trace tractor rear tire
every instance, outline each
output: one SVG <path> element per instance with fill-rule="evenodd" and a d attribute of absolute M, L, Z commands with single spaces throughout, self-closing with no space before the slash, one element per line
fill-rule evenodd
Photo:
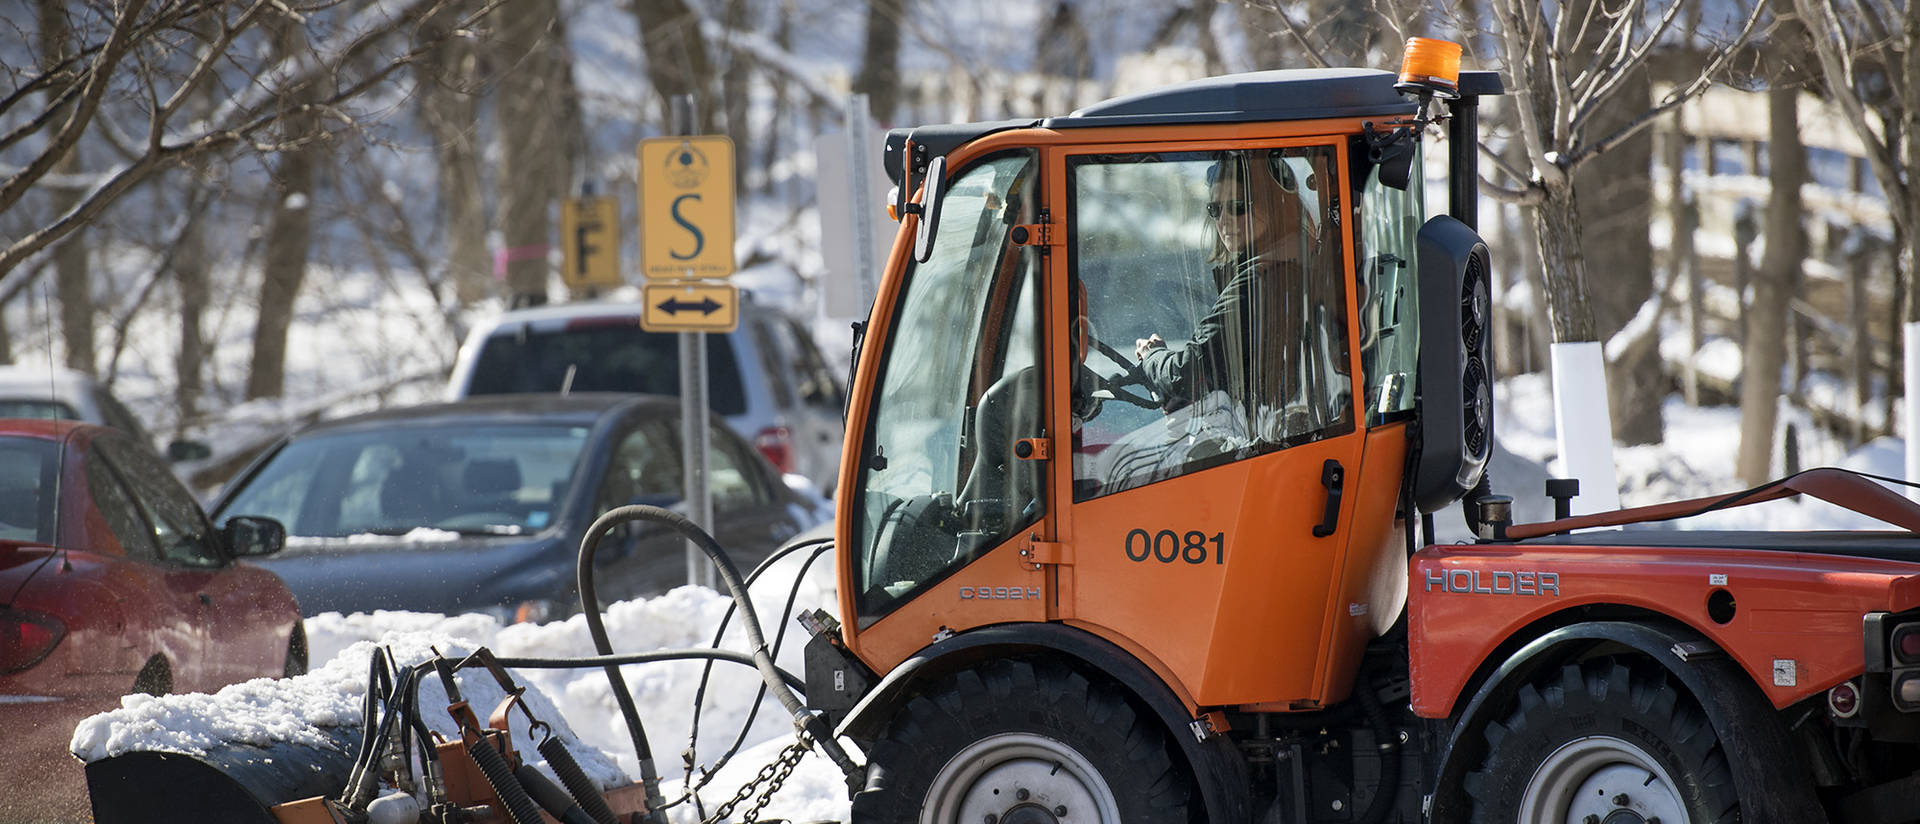
<path fill-rule="evenodd" d="M 1156 719 L 1135 708 L 1116 688 L 1095 682 L 1059 663 L 1033 660 L 998 660 L 950 675 L 907 703 L 871 749 L 868 790 L 855 798 L 853 821 L 942 823 L 996 821 L 1000 824 L 1132 824 L 1136 822 L 1187 822 L 1190 782 L 1174 762 L 1166 735 Z"/>
<path fill-rule="evenodd" d="M 1466 780 L 1466 788 L 1473 801 L 1473 824 L 1576 824 L 1595 821 L 1738 822 L 1741 807 L 1725 751 L 1699 704 L 1671 681 L 1665 670 L 1649 662 L 1627 658 L 1600 658 L 1566 665 L 1519 690 L 1514 711 L 1503 721 L 1491 723 L 1486 732 L 1487 758 Z"/>

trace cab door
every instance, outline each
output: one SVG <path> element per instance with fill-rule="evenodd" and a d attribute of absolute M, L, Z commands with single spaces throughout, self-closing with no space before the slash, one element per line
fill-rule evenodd
<path fill-rule="evenodd" d="M 1055 469 L 1062 539 L 1072 559 L 1059 570 L 1058 617 L 1130 648 L 1202 705 L 1310 706 L 1327 698 L 1322 670 L 1335 621 L 1348 620 L 1339 593 L 1352 509 L 1349 476 L 1358 477 L 1363 443 L 1355 424 L 1357 358 L 1347 322 L 1354 299 L 1341 140 L 1277 139 L 1256 142 L 1135 144 L 1078 147 L 1061 158 L 1057 201 L 1066 205 L 1062 326 L 1074 332 L 1057 351 L 1065 374 L 1055 419 L 1068 453 Z"/>
<path fill-rule="evenodd" d="M 1040 216 L 1041 151 L 1015 147 L 962 162 L 945 180 L 927 260 L 915 263 L 909 254 L 915 221 L 907 221 L 888 268 L 893 274 L 879 293 L 851 404 L 846 469 L 837 502 L 837 545 L 850 559 L 841 565 L 842 614 L 856 616 L 848 644 L 882 671 L 945 634 L 996 623 L 1046 619 L 1049 574 L 1036 562 L 1035 547 L 1052 543 L 1054 517 L 1047 485 L 1046 367 L 1041 326 L 1047 256 L 1032 242 Z"/>

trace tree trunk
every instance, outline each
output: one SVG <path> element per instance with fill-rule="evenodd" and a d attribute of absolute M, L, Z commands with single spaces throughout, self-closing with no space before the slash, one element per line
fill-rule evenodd
<path fill-rule="evenodd" d="M 1684 184 L 1684 147 L 1688 139 L 1676 111 L 1673 131 L 1668 134 L 1663 163 L 1669 171 L 1668 213 L 1672 236 L 1669 251 L 1669 282 L 1677 283 L 1684 279 L 1686 287 L 1687 358 L 1683 367 L 1682 386 L 1685 403 L 1692 408 L 1699 405 L 1699 383 L 1696 363 L 1699 350 L 1704 341 L 1703 329 L 1704 309 L 1703 282 L 1695 252 L 1694 237 L 1698 224 L 1698 208 Z"/>
<path fill-rule="evenodd" d="M 632 8 L 639 25 L 646 57 L 648 78 L 657 92 L 661 124 L 671 123 L 671 98 L 681 95 L 694 96 L 698 134 L 713 134 L 717 116 L 711 89 L 712 72 L 705 42 L 696 17 L 684 0 L 633 0 Z M 530 3 L 521 3 L 545 9 L 546 19 L 551 19 L 555 12 L 553 0 L 540 0 Z"/>
<path fill-rule="evenodd" d="M 1578 205 L 1573 190 L 1569 188 L 1556 191 L 1549 187 L 1546 198 L 1534 208 L 1537 247 L 1545 277 L 1554 342 L 1563 343 L 1598 341 L 1593 307 L 1589 297 L 1587 270 Z"/>
<path fill-rule="evenodd" d="M 1849 365 L 1849 380 L 1853 388 L 1852 422 L 1848 434 L 1850 447 L 1858 447 L 1868 440 L 1866 414 L 1870 400 L 1873 369 L 1871 327 L 1869 309 L 1870 300 L 1871 260 L 1876 245 L 1868 232 L 1856 226 L 1850 234 L 1847 259 L 1849 270 L 1849 324 L 1854 340 Z"/>
<path fill-rule="evenodd" d="M 721 78 L 722 96 L 726 118 L 726 133 L 734 144 L 736 158 L 751 158 L 751 126 L 748 116 L 752 75 L 751 59 L 746 52 L 728 47 L 726 55 L 726 66 Z M 749 3 L 745 0 L 727 0 L 724 10 L 723 25 L 730 32 L 749 30 L 751 24 Z M 740 192 L 745 174 L 735 174 L 734 181 L 737 196 Z"/>
<path fill-rule="evenodd" d="M 85 235 L 86 229 L 75 230 L 53 250 L 56 291 L 60 306 L 60 327 L 64 348 L 64 365 L 90 375 L 96 374 L 94 320 L 95 311 Z M 59 0 L 39 0 L 38 11 L 43 64 L 50 69 L 73 50 L 64 3 Z M 80 202 L 81 192 L 65 187 L 56 187 L 50 190 L 49 203 L 54 216 L 62 215 Z M 83 169 L 77 144 L 56 161 L 52 173 L 56 175 L 78 175 Z M 64 120 L 71 106 L 56 113 L 56 120 Z M 63 89 L 56 87 L 47 94 L 56 95 Z"/>
<path fill-rule="evenodd" d="M 900 22 L 906 11 L 906 0 L 869 0 L 865 41 L 858 73 L 853 82 L 853 92 L 868 95 L 870 109 L 876 121 L 883 127 L 893 124 L 900 97 L 898 58 L 900 43 Z"/>
<path fill-rule="evenodd" d="M 510 307 L 545 304 L 550 271 L 548 256 L 552 236 L 551 209 L 561 190 L 565 167 L 561 136 L 558 89 L 546 50 L 552 47 L 551 32 L 557 12 L 553 0 L 522 0 L 499 7 L 495 12 L 499 32 L 497 65 L 515 68 L 502 74 L 499 88 L 500 160 L 498 230 L 505 247 L 496 252 L 496 271 L 503 266 Z M 649 48 L 649 65 L 655 64 L 654 50 Z M 668 46 L 661 46 L 662 60 Z M 642 1 L 637 6 L 657 5 Z"/>
<path fill-rule="evenodd" d="M 764 195 L 772 193 L 774 179 L 772 172 L 778 160 L 785 122 L 789 115 L 788 79 L 785 72 L 775 71 L 767 73 L 767 79 L 771 86 L 772 103 L 765 133 L 762 137 L 759 166 L 766 171 L 757 190 Z M 781 51 L 790 51 L 792 46 L 792 20 L 794 12 L 792 0 L 778 0 L 773 38 L 775 44 Z"/>
<path fill-rule="evenodd" d="M 1741 387 L 1741 436 L 1736 472 L 1742 482 L 1751 486 L 1769 481 L 1783 365 L 1786 357 L 1789 301 L 1797 290 L 1805 243 L 1801 225 L 1802 204 L 1800 190 L 1806 178 L 1806 158 L 1800 139 L 1797 109 L 1798 87 L 1777 83 L 1768 91 L 1769 125 L 1770 195 L 1765 217 L 1767 242 L 1762 262 L 1753 280 L 1754 298 L 1746 329 Z"/>
<path fill-rule="evenodd" d="M 1903 332 L 1903 359 L 1904 392 L 1907 417 L 1905 433 L 1905 466 L 1907 479 L 1920 478 L 1920 421 L 1920 381 L 1912 374 L 1919 367 L 1913 345 L 1920 337 L 1920 283 L 1914 280 L 1915 269 L 1920 266 L 1920 188 L 1910 174 L 1920 165 L 1920 109 L 1920 57 L 1912 52 L 1920 40 L 1920 4 L 1908 2 L 1905 9 L 1902 30 L 1905 49 L 1903 94 L 1897 147 L 1904 167 L 1910 173 L 1886 196 L 1901 199 L 1900 208 L 1907 217 L 1902 260 L 1897 261 L 1895 271 L 1906 275 L 1905 328 Z M 1908 489 L 1909 497 L 1920 497 L 1920 492 Z"/>
<path fill-rule="evenodd" d="M 197 223 L 187 227 L 174 258 L 173 272 L 179 300 L 179 346 L 175 365 L 176 371 L 175 399 L 177 411 L 177 430 L 195 421 L 199 414 L 199 404 L 205 389 L 204 372 L 209 353 L 205 340 L 203 318 L 210 301 L 209 259 L 202 227 Z"/>
<path fill-rule="evenodd" d="M 417 67 L 416 79 L 421 89 L 421 115 L 434 144 L 439 199 L 445 249 L 444 279 L 450 282 L 456 303 L 468 307 L 491 295 L 494 285 L 487 249 L 486 205 L 481 181 L 477 126 L 479 98 L 473 93 L 479 82 L 478 56 L 469 38 L 449 36 L 461 7 L 456 4 L 437 11 L 423 23 L 425 39 L 434 44 Z"/>
<path fill-rule="evenodd" d="M 252 355 L 244 397 L 248 400 L 284 395 L 287 341 L 297 295 L 302 287 L 311 246 L 313 193 L 316 170 L 322 159 L 323 139 L 315 136 L 320 121 L 314 113 L 295 110 L 280 122 L 281 139 L 306 141 L 278 153 L 278 163 L 272 175 L 273 203 L 264 242 L 261 283 Z M 282 18 L 268 25 L 281 56 L 308 49 L 305 30 L 299 23 Z M 306 102 L 317 98 L 318 86 L 308 85 L 291 92 Z"/>
<path fill-rule="evenodd" d="M 1886 250 L 1892 283 L 1892 297 L 1885 313 L 1887 354 L 1888 360 L 1887 385 L 1882 397 L 1882 435 L 1892 435 L 1898 432 L 1899 399 L 1904 397 L 1903 320 L 1907 310 L 1908 272 L 1902 265 L 1901 257 L 1906 246 L 1906 235 L 1896 222 L 1894 229 L 1894 244 Z"/>
<path fill-rule="evenodd" d="M 1587 270 L 1603 277 L 1605 286 L 1592 295 L 1597 337 L 1603 343 L 1622 331 L 1648 301 L 1655 298 L 1651 245 L 1647 230 L 1652 218 L 1652 131 L 1647 130 L 1584 163 L 1574 176 L 1574 188 L 1579 194 Z M 1607 364 L 1610 412 L 1615 436 L 1628 445 L 1658 443 L 1663 437 L 1662 405 L 1671 388 L 1657 345 L 1642 345 L 1629 344 Z M 1650 71 L 1643 67 L 1634 70 L 1604 108 L 1595 112 L 1586 133 L 1604 136 L 1652 108 Z M 1646 328 L 1645 334 L 1658 335 L 1658 322 Z"/>

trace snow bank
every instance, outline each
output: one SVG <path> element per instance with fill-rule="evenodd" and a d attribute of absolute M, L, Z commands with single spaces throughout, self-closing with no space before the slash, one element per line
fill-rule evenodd
<path fill-rule="evenodd" d="M 370 653 L 384 647 L 402 664 L 430 659 L 434 649 L 455 658 L 484 645 L 501 658 L 584 657 L 595 654 L 584 616 L 547 624 L 503 626 L 491 616 L 382 611 L 369 614 L 326 613 L 306 621 L 311 660 L 327 662 L 307 675 L 292 679 L 256 679 L 209 695 L 129 696 L 120 709 L 87 719 L 75 731 L 70 749 L 87 761 L 137 750 L 161 750 L 203 755 L 218 744 L 281 741 L 321 745 L 320 727 L 360 727 Z M 629 736 L 603 671 L 591 670 L 514 670 L 535 716 L 553 726 L 587 773 L 607 787 L 631 782 L 639 771 Z M 711 768 L 753 716 L 743 750 L 722 768 L 702 794 L 708 815 L 793 741 L 790 719 L 770 697 L 753 713 L 760 680 L 752 668 L 717 662 L 705 697 L 697 755 L 701 768 Z M 605 612 L 605 624 L 616 653 L 708 646 L 731 600 L 703 587 L 681 587 L 656 598 L 614 603 Z M 678 798 L 685 769 L 680 756 L 688 738 L 702 666 L 701 661 L 627 666 L 621 671 L 638 705 L 668 800 Z M 787 594 L 795 592 L 795 613 L 820 607 L 837 613 L 830 551 L 816 559 L 805 577 L 799 575 L 809 553 L 802 550 L 771 568 L 752 591 L 769 643 L 779 636 Z M 827 759 L 809 754 L 763 814 L 797 821 L 846 819 L 847 791 L 839 771 Z M 423 680 L 419 698 L 428 727 L 451 737 L 458 735 L 437 676 Z M 459 675 L 461 693 L 483 718 L 505 695 L 489 674 L 477 669 Z M 782 668 L 799 673 L 805 634 L 790 626 L 776 658 Z M 513 713 L 512 734 L 528 759 L 537 759 L 523 714 Z M 744 652 L 745 639 L 736 619 L 721 645 Z M 693 804 L 674 807 L 672 821 L 698 821 Z"/>

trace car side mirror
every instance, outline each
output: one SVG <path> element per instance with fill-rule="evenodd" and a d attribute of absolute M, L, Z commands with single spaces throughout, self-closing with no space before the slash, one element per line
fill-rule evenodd
<path fill-rule="evenodd" d="M 201 460 L 211 457 L 212 453 L 210 446 L 203 442 L 194 440 L 177 439 L 169 443 L 167 450 L 167 458 L 173 462 L 181 462 Z"/>
<path fill-rule="evenodd" d="M 235 557 L 260 557 L 275 554 L 285 547 L 287 534 L 285 526 L 275 519 L 258 516 L 234 516 L 226 521 L 221 531 L 229 549 Z"/>

